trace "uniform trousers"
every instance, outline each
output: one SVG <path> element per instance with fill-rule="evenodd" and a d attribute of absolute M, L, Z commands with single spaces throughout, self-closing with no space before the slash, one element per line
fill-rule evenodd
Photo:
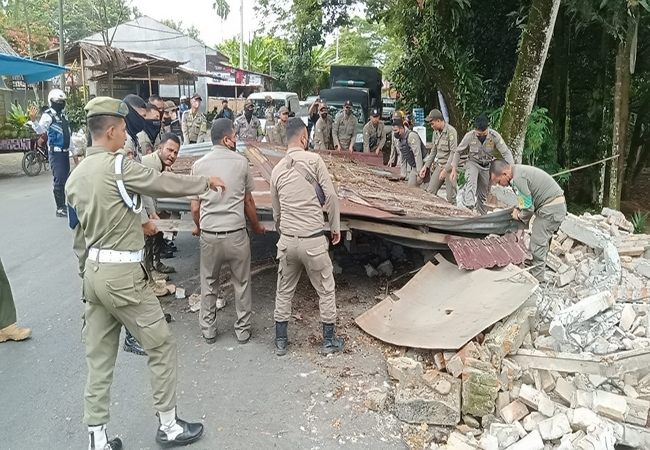
<path fill-rule="evenodd" d="M 278 249 L 277 256 L 279 262 L 274 317 L 276 322 L 287 322 L 291 315 L 291 303 L 303 269 L 305 268 L 312 285 L 318 294 L 321 319 L 322 323 L 334 323 L 336 316 L 335 289 L 335 282 L 333 274 L 333 265 L 328 253 L 329 245 L 327 239 L 323 236 L 310 238 L 290 237 L 281 235 L 277 245 Z"/>
<path fill-rule="evenodd" d="M 544 281 L 546 258 L 550 247 L 550 243 L 553 235 L 558 229 L 565 218 L 567 214 L 566 203 L 543 206 L 535 212 L 535 218 L 533 222 L 531 233 L 530 248 L 532 254 L 534 267 L 529 272 L 540 281 Z"/>
<path fill-rule="evenodd" d="M 450 172 L 447 172 L 444 180 L 440 180 L 440 174 L 444 168 L 441 164 L 437 164 L 434 170 L 431 174 L 431 179 L 427 186 L 427 192 L 436 195 L 444 182 L 446 189 L 446 197 L 448 202 L 454 205 L 456 204 L 457 186 L 457 181 L 451 181 Z"/>
<path fill-rule="evenodd" d="M 418 172 L 416 168 L 411 166 L 409 163 L 402 161 L 402 173 L 404 174 L 406 182 L 408 186 L 417 186 Z"/>
<path fill-rule="evenodd" d="M 15 306 L 10 284 L 1 260 L 0 261 L 0 329 L 5 328 L 15 323 L 17 319 Z"/>
<path fill-rule="evenodd" d="M 70 161 L 69 159 L 70 155 L 68 151 L 55 152 L 50 149 L 48 156 L 49 161 L 53 177 L 54 190 L 63 190 L 69 176 L 70 170 Z"/>
<path fill-rule="evenodd" d="M 204 338 L 215 338 L 217 333 L 217 309 L 216 304 L 220 287 L 220 272 L 222 265 L 226 264 L 230 266 L 235 299 L 235 305 L 237 317 L 234 327 L 238 340 L 247 340 L 250 336 L 252 308 L 251 273 L 251 263 L 250 240 L 246 228 L 234 232 L 214 234 L 206 232 L 201 232 L 200 243 L 201 305 L 199 319 Z"/>
<path fill-rule="evenodd" d="M 465 189 L 463 199 L 464 205 L 471 209 L 476 209 L 482 215 L 487 213 L 485 204 L 489 190 L 489 167 L 483 167 L 474 161 L 468 160 L 465 166 Z"/>
<path fill-rule="evenodd" d="M 146 351 L 154 400 L 154 406 L 157 411 L 168 411 L 176 407 L 177 369 L 178 365 L 176 342 L 167 324 L 159 301 L 149 287 L 145 270 L 140 263 L 98 263 L 90 259 L 86 261 L 83 288 L 86 301 L 82 337 L 85 344 L 88 373 L 84 396 L 84 423 L 88 425 L 102 425 L 109 421 L 110 390 L 113 379 L 114 367 L 118 351 L 121 326 L 125 326 Z"/>

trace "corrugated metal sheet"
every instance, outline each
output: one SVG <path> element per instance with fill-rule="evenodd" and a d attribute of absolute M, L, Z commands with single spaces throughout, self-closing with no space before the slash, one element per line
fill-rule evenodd
<path fill-rule="evenodd" d="M 461 238 L 448 236 L 447 241 L 459 267 L 470 270 L 474 270 L 482 268 L 503 267 L 509 264 L 522 264 L 526 259 L 530 259 L 531 255 L 523 240 L 518 240 L 514 233 L 509 233 L 503 236 L 491 236 L 484 239 L 479 239 Z"/>

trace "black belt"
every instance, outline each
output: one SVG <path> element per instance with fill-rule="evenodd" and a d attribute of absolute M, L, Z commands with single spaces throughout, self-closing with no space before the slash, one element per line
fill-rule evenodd
<path fill-rule="evenodd" d="M 289 238 L 293 238 L 297 237 L 301 239 L 315 238 L 316 237 L 324 236 L 324 231 L 320 231 L 308 236 L 296 236 L 284 234 L 281 235 Z"/>
<path fill-rule="evenodd" d="M 194 140 L 190 140 L 189 143 L 191 144 L 195 144 L 196 142 L 196 140 L 192 141 Z"/>
<path fill-rule="evenodd" d="M 201 232 L 202 232 L 213 235 L 225 235 L 234 233 L 245 229 L 245 227 L 240 228 L 235 230 L 223 231 L 217 231 L 201 230 Z"/>

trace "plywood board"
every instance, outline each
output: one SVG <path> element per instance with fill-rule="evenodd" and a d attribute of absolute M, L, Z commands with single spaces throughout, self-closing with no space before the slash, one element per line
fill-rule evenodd
<path fill-rule="evenodd" d="M 356 319 L 356 323 L 369 334 L 381 340 L 395 345 L 431 349 L 458 349 L 488 327 L 521 307 L 537 287 L 535 284 L 495 281 L 503 277 L 502 271 L 481 269 L 473 271 L 462 270 L 437 255 L 438 266 L 428 263 L 402 288 Z"/>

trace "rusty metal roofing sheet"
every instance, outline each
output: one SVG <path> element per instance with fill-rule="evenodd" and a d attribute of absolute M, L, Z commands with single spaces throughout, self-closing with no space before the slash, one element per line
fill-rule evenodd
<path fill-rule="evenodd" d="M 521 264 L 527 259 L 531 259 L 531 254 L 522 239 L 517 239 L 516 235 L 511 232 L 503 236 L 490 236 L 484 239 L 477 239 L 463 238 L 448 236 L 447 240 L 449 247 L 453 253 L 459 267 L 470 270 L 474 270 L 480 268 L 503 267 L 509 264 Z"/>

